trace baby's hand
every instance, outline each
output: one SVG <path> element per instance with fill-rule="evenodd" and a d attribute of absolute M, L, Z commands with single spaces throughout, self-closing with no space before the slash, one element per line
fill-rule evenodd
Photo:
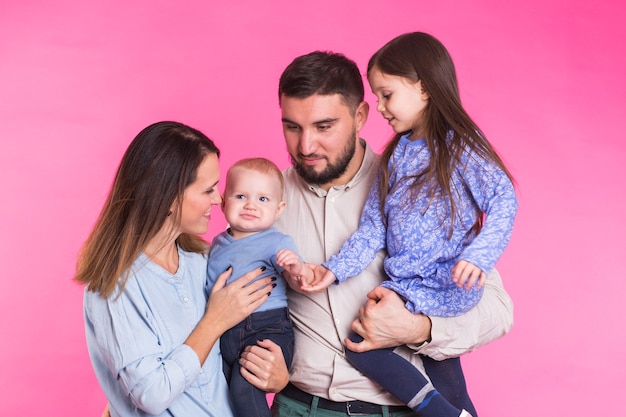
<path fill-rule="evenodd" d="M 309 266 L 303 262 L 301 260 L 298 254 L 288 249 L 282 249 L 277 252 L 276 258 L 278 265 L 284 268 L 283 276 L 292 289 L 298 292 L 306 292 L 302 289 L 314 280 L 313 272 Z"/>
<path fill-rule="evenodd" d="M 287 249 L 282 249 L 277 252 L 276 258 L 278 265 L 282 267 L 286 270 L 293 275 L 300 275 L 302 271 L 303 267 L 303 263 L 300 258 L 296 253 L 291 250 Z"/>
<path fill-rule="evenodd" d="M 314 275 L 312 281 L 305 285 L 301 288 L 301 292 L 320 292 L 328 287 L 336 281 L 336 277 L 333 272 L 326 268 L 322 265 L 317 265 L 307 264 L 312 270 Z"/>
<path fill-rule="evenodd" d="M 464 260 L 461 260 L 456 263 L 452 269 L 452 277 L 454 282 L 456 283 L 458 287 L 463 287 L 465 284 L 465 288 L 469 290 L 476 284 L 476 288 L 480 288 L 483 286 L 486 279 L 486 274 L 478 267 Z"/>

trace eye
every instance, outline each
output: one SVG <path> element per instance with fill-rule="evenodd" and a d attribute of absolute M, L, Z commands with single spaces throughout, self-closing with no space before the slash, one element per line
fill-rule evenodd
<path fill-rule="evenodd" d="M 237 194 L 233 197 L 236 199 L 241 200 L 245 199 L 245 196 L 242 194 Z"/>
<path fill-rule="evenodd" d="M 318 125 L 318 130 L 323 131 L 325 131 L 331 128 L 333 126 L 329 125 Z"/>
<path fill-rule="evenodd" d="M 387 93 L 389 94 L 383 94 L 382 97 L 383 99 L 388 100 L 391 95 L 391 93 Z"/>
<path fill-rule="evenodd" d="M 292 131 L 296 131 L 299 130 L 299 126 L 297 125 L 289 124 L 285 124 L 284 126 L 286 130 Z"/>
<path fill-rule="evenodd" d="M 213 194 L 215 192 L 215 188 L 212 188 L 207 190 L 206 189 L 205 193 L 211 195 L 209 194 Z"/>
<path fill-rule="evenodd" d="M 269 202 L 269 198 L 264 196 L 260 196 L 262 197 L 259 197 L 259 201 L 264 202 Z"/>

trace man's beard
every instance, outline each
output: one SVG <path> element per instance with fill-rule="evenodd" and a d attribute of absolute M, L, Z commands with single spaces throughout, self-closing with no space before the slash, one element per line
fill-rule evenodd
<path fill-rule="evenodd" d="M 340 177 L 346 172 L 348 166 L 355 154 L 356 148 L 356 132 L 354 132 L 352 138 L 348 142 L 342 151 L 338 159 L 334 164 L 329 161 L 327 167 L 321 172 L 316 172 L 312 167 L 299 163 L 290 155 L 293 166 L 295 170 L 307 183 L 321 185 L 327 184 Z"/>

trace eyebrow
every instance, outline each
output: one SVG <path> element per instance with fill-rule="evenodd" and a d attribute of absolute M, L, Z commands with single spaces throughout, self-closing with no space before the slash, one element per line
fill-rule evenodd
<path fill-rule="evenodd" d="M 332 123 L 338 120 L 340 118 L 328 118 L 313 122 L 314 125 Z M 288 123 L 300 126 L 299 124 L 287 118 L 282 117 L 284 118 L 281 119 L 283 123 Z"/>

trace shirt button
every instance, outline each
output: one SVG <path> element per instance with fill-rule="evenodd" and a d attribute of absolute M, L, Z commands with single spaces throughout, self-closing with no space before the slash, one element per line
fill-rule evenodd
<path fill-rule="evenodd" d="M 334 198 L 330 198 L 330 203 L 334 203 L 335 201 L 335 199 Z"/>
<path fill-rule="evenodd" d="M 187 303 L 189 302 L 189 298 L 188 297 L 184 297 L 183 300 L 186 304 Z"/>

